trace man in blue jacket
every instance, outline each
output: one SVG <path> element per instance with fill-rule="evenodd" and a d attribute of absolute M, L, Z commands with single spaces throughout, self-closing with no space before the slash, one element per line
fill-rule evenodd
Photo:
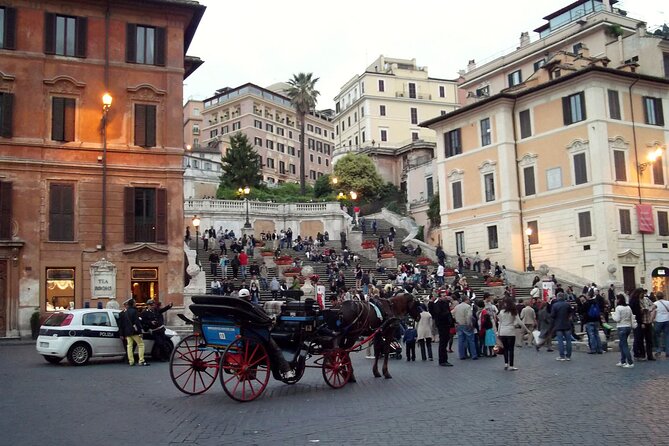
<path fill-rule="evenodd" d="M 572 308 L 566 301 L 565 293 L 561 292 L 557 294 L 557 301 L 552 306 L 551 313 L 551 317 L 553 320 L 553 328 L 556 334 L 559 354 L 558 361 L 570 361 L 572 352 Z M 565 340 L 566 342 L 566 355 L 565 352 Z"/>

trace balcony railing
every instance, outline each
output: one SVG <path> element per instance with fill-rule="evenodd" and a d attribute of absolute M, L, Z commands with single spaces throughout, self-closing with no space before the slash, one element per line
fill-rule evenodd
<path fill-rule="evenodd" d="M 432 100 L 431 99 L 431 94 L 417 93 L 416 93 L 412 99 Z M 409 92 L 405 91 L 397 91 L 396 93 L 396 97 L 401 98 L 410 98 L 410 96 Z"/>
<path fill-rule="evenodd" d="M 294 203 L 278 203 L 254 201 L 249 201 L 249 213 L 252 215 L 292 215 L 298 214 L 320 215 L 326 213 L 340 212 L 340 204 L 336 202 Z M 184 212 L 189 213 L 197 213 L 201 214 L 207 212 L 235 213 L 241 215 L 245 213 L 246 209 L 246 202 L 241 200 L 196 199 L 191 200 L 185 200 L 184 208 Z"/>

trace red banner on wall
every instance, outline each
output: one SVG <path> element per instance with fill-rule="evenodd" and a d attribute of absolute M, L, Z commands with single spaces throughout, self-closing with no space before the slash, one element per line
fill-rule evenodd
<path fill-rule="evenodd" d="M 639 232 L 646 234 L 651 234 L 655 232 L 653 213 L 652 206 L 645 204 L 636 205 L 638 223 L 639 225 Z"/>

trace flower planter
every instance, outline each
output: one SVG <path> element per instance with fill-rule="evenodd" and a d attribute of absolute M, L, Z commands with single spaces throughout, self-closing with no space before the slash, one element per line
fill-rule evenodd
<path fill-rule="evenodd" d="M 394 252 L 384 252 L 379 256 L 383 259 L 390 258 L 395 258 L 396 256 Z"/>
<path fill-rule="evenodd" d="M 261 256 L 264 257 L 273 257 L 274 253 L 271 251 L 261 251 Z"/>
<path fill-rule="evenodd" d="M 417 259 L 416 263 L 422 266 L 427 266 L 432 264 L 433 263 L 432 260 L 426 257 L 421 257 Z"/>

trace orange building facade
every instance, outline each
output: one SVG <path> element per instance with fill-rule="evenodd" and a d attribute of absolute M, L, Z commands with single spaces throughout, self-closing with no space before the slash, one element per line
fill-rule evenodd
<path fill-rule="evenodd" d="M 0 2 L 0 132 L 0 337 L 26 335 L 35 308 L 42 313 L 69 307 L 104 306 L 112 296 L 121 301 L 133 296 L 141 302 L 152 298 L 180 304 L 183 297 L 183 184 L 182 81 L 202 63 L 199 59 L 184 56 L 205 9 L 196 2 L 175 0 L 30 2 L 17 0 L 5 5 Z M 103 93 L 111 95 L 111 105 L 103 106 Z"/>

